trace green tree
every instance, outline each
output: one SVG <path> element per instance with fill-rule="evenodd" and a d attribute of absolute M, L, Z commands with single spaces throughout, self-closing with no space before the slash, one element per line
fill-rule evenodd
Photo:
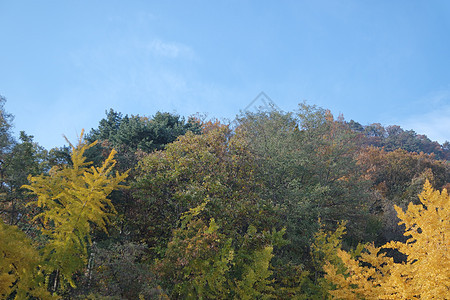
<path fill-rule="evenodd" d="M 33 136 L 29 136 L 22 131 L 20 134 L 20 142 L 14 144 L 4 161 L 5 186 L 4 201 L 8 204 L 8 208 L 4 211 L 9 214 L 8 221 L 9 224 L 28 227 L 30 219 L 32 218 L 32 210 L 25 206 L 34 197 L 29 195 L 28 191 L 21 187 L 28 182 L 28 175 L 37 175 L 49 171 L 48 153 L 45 149 L 33 141 Z"/>
<path fill-rule="evenodd" d="M 10 205 L 11 200 L 9 196 L 9 189 L 8 182 L 9 178 L 7 170 L 7 166 L 6 162 L 9 156 L 9 154 L 15 142 L 13 138 L 11 133 L 12 121 L 12 116 L 5 111 L 4 106 L 6 99 L 0 95 L 0 213 L 2 214 L 2 218 L 5 219 L 4 214 L 9 214 L 10 210 Z M 8 216 L 6 218 L 9 223 L 14 217 Z"/>
<path fill-rule="evenodd" d="M 183 214 L 181 227 L 175 230 L 172 238 L 168 245 L 167 250 L 163 259 L 156 262 L 155 269 L 164 280 L 164 287 L 170 291 L 171 298 L 194 299 L 224 299 L 230 292 L 227 280 L 227 274 L 231 268 L 234 255 L 234 251 L 231 246 L 231 239 L 218 232 L 218 227 L 214 219 L 210 220 L 208 225 L 196 216 L 204 209 L 206 202 L 201 205 Z"/>
<path fill-rule="evenodd" d="M 309 246 L 314 234 L 319 228 L 317 221 L 319 216 L 328 230 L 333 228 L 338 220 L 346 219 L 355 225 L 348 228 L 353 240 L 366 239 L 365 224 L 367 213 L 366 204 L 370 198 L 369 184 L 362 177 L 358 167 L 356 158 L 360 148 L 359 138 L 340 117 L 336 121 L 329 111 L 301 103 L 296 114 L 273 111 L 263 111 L 255 113 L 247 113 L 240 118 L 238 128 L 249 145 L 250 151 L 254 154 L 257 167 L 254 173 L 262 188 L 258 190 L 260 197 L 270 202 L 277 213 L 277 219 L 287 227 L 286 237 L 291 243 L 282 249 L 279 257 L 289 261 L 294 261 L 298 264 L 306 262 L 310 264 Z M 284 266 L 288 261 L 280 261 Z"/>
<path fill-rule="evenodd" d="M 6 99 L 2 96 L 0 94 L 0 154 L 3 155 L 9 150 L 14 141 L 14 140 L 11 134 L 11 131 L 13 116 L 5 111 L 4 106 L 6 102 Z"/>
<path fill-rule="evenodd" d="M 274 281 L 272 278 L 273 273 L 272 268 L 271 261 L 273 257 L 273 247 L 277 239 L 281 239 L 284 234 L 285 230 L 278 232 L 274 232 L 269 243 L 261 245 L 261 237 L 267 238 L 267 232 L 261 232 L 260 234 L 254 226 L 249 226 L 248 230 L 240 247 L 236 252 L 235 267 L 235 271 L 233 280 L 235 287 L 235 297 L 242 299 L 267 299 L 274 298 L 275 294 L 275 290 L 273 285 Z M 284 243 L 283 239 L 281 242 Z"/>
<path fill-rule="evenodd" d="M 156 261 L 155 270 L 163 279 L 163 287 L 168 291 L 172 299 L 263 299 L 273 298 L 274 294 L 271 266 L 273 243 L 282 238 L 284 231 L 270 233 L 264 232 L 257 232 L 256 227 L 250 226 L 247 232 L 242 238 L 240 244 L 232 243 L 232 239 L 221 231 L 219 226 L 213 218 L 206 222 L 199 216 L 205 209 L 209 201 L 205 202 L 183 214 L 181 218 L 181 227 L 176 229 L 171 240 L 168 245 L 164 258 Z M 265 239 L 265 244 L 260 243 Z"/>
<path fill-rule="evenodd" d="M 200 130 L 198 122 L 193 118 L 189 118 L 188 121 L 178 115 L 158 112 L 151 118 L 137 115 L 129 117 L 128 115 L 123 117 L 122 114 L 111 109 L 107 114 L 106 118 L 101 120 L 97 129 L 92 129 L 86 139 L 91 142 L 98 140 L 105 146 L 109 146 L 116 149 L 121 154 L 129 153 L 129 155 L 133 154 L 138 150 L 146 152 L 163 149 L 165 145 L 174 141 L 178 136 L 184 135 L 188 130 L 198 134 Z"/>
<path fill-rule="evenodd" d="M 30 218 L 30 210 L 24 207 L 30 198 L 22 187 L 27 181 L 28 174 L 37 175 L 49 170 L 48 154 L 46 150 L 33 141 L 33 136 L 27 135 L 24 131 L 20 131 L 19 142 L 13 138 L 11 130 L 13 117 L 4 110 L 5 99 L 0 96 L 0 217 L 8 224 L 21 226 L 28 226 L 28 222 Z"/>
<path fill-rule="evenodd" d="M 211 199 L 205 210 L 205 222 L 213 217 L 221 226 L 222 230 L 227 233 L 232 233 L 233 242 L 238 242 L 238 237 L 244 235 L 251 224 L 260 230 L 268 230 L 272 228 L 274 216 L 271 211 L 271 207 L 266 205 L 256 193 L 259 186 L 253 175 L 255 167 L 252 156 L 245 141 L 233 136 L 229 127 L 219 123 L 205 123 L 201 135 L 196 135 L 190 132 L 183 136 L 179 137 L 177 141 L 166 146 L 166 150 L 152 153 L 141 160 L 139 164 L 135 196 L 141 205 L 141 213 L 138 220 L 134 220 L 141 225 L 140 232 L 146 232 L 145 240 L 156 255 L 163 252 L 173 230 L 178 227 L 178 221 L 183 213 L 203 203 L 204 199 Z"/>
<path fill-rule="evenodd" d="M 155 150 L 162 150 L 168 144 L 176 140 L 180 136 L 189 131 L 196 133 L 200 131 L 198 122 L 192 118 L 186 120 L 178 115 L 158 112 L 152 117 L 123 115 L 111 109 L 105 118 L 101 120 L 97 129 L 93 129 L 87 137 L 89 142 L 99 141 L 96 145 L 86 151 L 86 156 L 97 166 L 105 159 L 113 148 L 117 151 L 116 157 L 117 163 L 115 168 L 120 171 L 131 170 L 126 182 L 131 185 L 136 175 L 135 168 L 137 163 L 141 158 Z M 141 243 L 143 229 L 140 220 L 147 218 L 144 214 L 146 203 L 135 197 L 132 189 L 113 192 L 111 198 L 118 212 L 112 220 L 117 230 L 110 233 L 125 243 L 134 242 Z"/>
<path fill-rule="evenodd" d="M 107 297 L 122 297 L 119 299 L 128 299 L 133 300 L 143 296 L 146 299 L 155 299 L 157 295 L 162 293 L 156 285 L 156 281 L 146 259 L 146 245 L 129 242 L 117 241 L 113 238 L 107 240 L 99 242 L 94 241 L 90 249 L 90 256 L 84 280 L 80 284 L 80 288 L 76 290 L 80 295 L 85 295 L 90 293 Z"/>

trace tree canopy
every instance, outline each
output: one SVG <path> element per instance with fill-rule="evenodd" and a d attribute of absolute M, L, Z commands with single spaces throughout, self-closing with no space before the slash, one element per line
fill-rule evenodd
<path fill-rule="evenodd" d="M 187 119 L 175 114 L 158 112 L 152 116 L 139 115 L 125 116 L 111 109 L 95 128 L 75 144 L 53 149 L 44 149 L 29 135 L 22 131 L 16 139 L 12 130 L 13 117 L 4 110 L 5 99 L 0 98 L 0 297 L 8 299 L 341 299 L 445 299 L 450 294 L 448 249 L 450 167 L 447 144 L 440 145 L 423 136 L 396 126 L 364 125 L 335 116 L 328 110 L 301 102 L 295 111 L 262 110 L 241 113 L 233 123 L 191 117 Z"/>

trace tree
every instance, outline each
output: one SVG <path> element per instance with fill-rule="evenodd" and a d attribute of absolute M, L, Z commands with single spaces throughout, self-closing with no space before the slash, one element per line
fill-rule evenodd
<path fill-rule="evenodd" d="M 126 182 L 131 184 L 134 180 L 136 173 L 136 166 L 139 160 L 151 152 L 164 149 L 166 145 L 172 143 L 179 137 L 188 132 L 199 133 L 200 129 L 199 123 L 193 117 L 186 120 L 178 115 L 158 112 L 152 117 L 123 115 L 111 109 L 107 114 L 105 118 L 100 121 L 98 128 L 92 129 L 86 139 L 91 142 L 98 140 L 98 144 L 87 150 L 85 155 L 97 166 L 105 159 L 113 148 L 117 151 L 116 158 L 117 162 L 116 169 L 120 171 L 131 170 Z M 113 220 L 118 230 L 112 233 L 117 238 L 122 239 L 125 243 L 132 242 L 142 243 L 141 234 L 143 229 L 139 225 L 141 219 L 148 216 L 141 216 L 145 210 L 145 203 L 134 197 L 133 188 L 114 192 L 111 198 L 118 212 L 117 217 Z M 173 217 L 176 221 L 179 216 Z"/>
<path fill-rule="evenodd" d="M 406 227 L 404 234 L 407 238 L 406 242 L 390 242 L 379 248 L 369 244 L 358 259 L 353 259 L 349 253 L 339 250 L 338 254 L 347 269 L 346 274 L 338 274 L 336 266 L 329 264 L 325 265 L 326 278 L 336 285 L 336 290 L 329 292 L 336 298 L 355 299 L 362 297 L 369 299 L 446 299 L 450 293 L 450 255 L 448 249 L 450 245 L 448 237 L 450 230 L 450 197 L 445 188 L 442 192 L 433 189 L 429 181 L 426 181 L 422 192 L 419 196 L 420 204 L 416 205 L 410 203 L 405 213 L 400 207 L 395 207 L 402 224 Z M 395 262 L 393 258 L 387 256 L 384 249 L 394 249 L 406 255 L 406 262 Z"/>
<path fill-rule="evenodd" d="M 4 185 L 4 201 L 8 204 L 4 212 L 9 215 L 7 222 L 12 225 L 17 225 L 20 227 L 29 226 L 29 222 L 32 217 L 32 211 L 25 206 L 33 197 L 29 195 L 28 191 L 21 187 L 28 182 L 28 175 L 37 175 L 49 171 L 48 153 L 45 149 L 33 141 L 33 136 L 30 136 L 21 130 L 20 135 L 20 142 L 14 144 L 4 161 Z"/>
<path fill-rule="evenodd" d="M 136 115 L 123 117 L 122 114 L 111 109 L 107 114 L 106 119 L 101 120 L 97 129 L 92 129 L 86 139 L 91 142 L 97 140 L 102 141 L 106 141 L 119 152 L 125 151 L 130 152 L 135 152 L 139 150 L 146 152 L 163 149 L 165 145 L 174 141 L 178 136 L 183 135 L 188 131 L 198 133 L 200 129 L 197 121 L 193 118 L 189 118 L 188 121 L 178 115 L 158 112 L 152 118 Z"/>
<path fill-rule="evenodd" d="M 11 133 L 13 116 L 4 111 L 4 105 L 6 100 L 0 96 L 0 217 L 8 224 L 22 226 L 26 225 L 30 217 L 30 210 L 25 208 L 26 203 L 31 199 L 21 185 L 27 183 L 28 174 L 37 175 L 49 170 L 48 152 L 42 147 L 33 141 L 33 136 L 28 135 L 21 130 L 18 142 L 14 139 Z"/>
<path fill-rule="evenodd" d="M 209 224 L 205 224 L 197 215 L 203 210 L 207 203 L 206 202 L 183 214 L 181 227 L 175 230 L 172 238 L 168 245 L 164 259 L 156 262 L 155 269 L 165 282 L 164 287 L 169 290 L 172 298 L 211 299 L 224 299 L 230 292 L 227 280 L 227 273 L 231 268 L 234 255 L 234 251 L 231 246 L 231 239 L 218 232 L 219 228 L 214 219 L 209 220 Z"/>
<path fill-rule="evenodd" d="M 84 280 L 77 291 L 85 295 L 91 293 L 102 296 L 117 297 L 119 296 L 124 299 L 140 299 L 141 296 L 147 299 L 155 299 L 161 290 L 156 287 L 156 281 L 145 259 L 146 247 L 144 244 L 140 244 L 129 242 L 116 242 L 114 238 L 111 238 L 101 242 L 94 242 L 90 248 L 90 255 L 87 269 Z"/>
<path fill-rule="evenodd" d="M 229 126 L 210 122 L 203 125 L 202 134 L 197 136 L 190 131 L 172 143 L 167 145 L 165 151 L 156 151 L 146 156 L 139 162 L 135 196 L 140 206 L 140 213 L 134 221 L 140 225 L 139 232 L 145 232 L 145 240 L 156 256 L 160 255 L 168 242 L 173 229 L 178 228 L 180 216 L 190 209 L 198 206 L 206 199 L 210 199 L 209 205 L 205 208 L 204 219 L 205 224 L 213 217 L 225 233 L 232 233 L 233 242 L 237 242 L 240 236 L 245 234 L 249 226 L 253 224 L 258 230 L 271 230 L 275 217 L 270 208 L 256 193 L 259 186 L 254 177 L 255 165 L 247 143 L 242 138 L 232 135 Z"/>
<path fill-rule="evenodd" d="M 369 147 L 362 150 L 358 157 L 359 168 L 363 171 L 364 177 L 372 182 L 374 194 L 377 200 L 372 203 L 371 210 L 372 214 L 379 216 L 383 224 L 383 234 L 379 236 L 377 243 L 381 244 L 393 239 L 398 240 L 403 240 L 402 228 L 397 225 L 398 221 L 397 215 L 394 209 L 395 204 L 405 209 L 410 201 L 418 205 L 419 199 L 417 196 L 420 192 L 426 179 L 430 180 L 435 187 L 439 189 L 443 188 L 450 180 L 450 166 L 447 162 L 435 160 L 433 155 L 412 153 L 399 149 L 389 152 L 379 148 Z"/>
<path fill-rule="evenodd" d="M 422 152 L 435 155 L 437 159 L 446 160 L 450 160 L 450 152 L 448 148 L 445 144 L 441 145 L 435 141 L 431 141 L 426 135 L 418 134 L 412 130 L 405 130 L 397 125 L 392 125 L 385 127 L 378 123 L 370 124 L 372 125 L 362 126 L 352 120 L 347 123 L 352 130 L 359 133 L 363 133 L 365 137 L 365 142 L 367 146 L 373 146 L 383 148 L 388 151 L 392 151 L 402 149 L 410 152 L 414 152 L 418 153 Z"/>
<path fill-rule="evenodd" d="M 333 228 L 338 220 L 345 219 L 350 221 L 349 231 L 354 240 L 365 238 L 365 225 L 370 185 L 362 177 L 355 160 L 360 149 L 359 136 L 351 130 L 341 117 L 336 120 L 329 111 L 303 103 L 295 113 L 285 113 L 277 111 L 262 111 L 255 113 L 247 113 L 240 117 L 237 135 L 241 135 L 254 155 L 257 167 L 254 175 L 261 184 L 259 196 L 269 202 L 278 215 L 277 220 L 287 227 L 286 238 L 291 242 L 282 251 L 284 258 L 299 263 L 310 262 L 309 247 L 313 235 L 319 228 L 318 220 L 319 216 L 328 230 Z M 279 263 L 285 265 L 286 260 Z"/>
<path fill-rule="evenodd" d="M 7 166 L 6 162 L 9 156 L 11 149 L 15 142 L 13 138 L 11 133 L 12 121 L 12 115 L 7 113 L 4 109 L 4 105 L 6 101 L 6 99 L 0 95 L 0 213 L 2 218 L 5 219 L 4 214 L 9 214 L 10 210 L 11 200 L 8 196 L 9 196 L 9 187 L 8 180 L 9 178 L 6 165 Z M 6 218 L 9 223 L 12 217 L 10 215 Z"/>
<path fill-rule="evenodd" d="M 49 299 L 53 298 L 46 290 L 40 268 L 41 258 L 35 246 L 27 236 L 15 226 L 4 224 L 0 218 L 0 295 L 2 299 L 25 299 L 32 296 L 41 299 Z"/>
<path fill-rule="evenodd" d="M 6 99 L 0 95 L 0 155 L 3 155 L 10 147 L 13 143 L 13 139 L 11 133 L 11 131 L 13 116 L 5 111 L 4 106 L 6 102 Z"/>
<path fill-rule="evenodd" d="M 264 232 L 258 232 L 254 226 L 249 226 L 247 233 L 242 238 L 241 243 L 233 246 L 232 239 L 221 231 L 219 225 L 212 217 L 207 224 L 198 215 L 204 211 L 209 201 L 205 202 L 183 214 L 181 218 L 181 227 L 176 229 L 171 240 L 168 245 L 164 258 L 156 261 L 155 270 L 163 279 L 163 285 L 169 292 L 170 298 L 193 299 L 266 299 L 273 298 L 274 292 L 273 282 L 270 278 L 272 274 L 270 262 L 273 256 L 273 246 L 278 239 L 282 239 L 283 231 L 270 233 Z"/>
<path fill-rule="evenodd" d="M 72 149 L 71 157 L 72 165 L 66 165 L 61 168 L 55 167 L 50 170 L 49 175 L 29 176 L 30 184 L 23 186 L 37 195 L 37 199 L 29 204 L 37 206 L 42 211 L 33 218 L 42 225 L 41 231 L 46 240 L 42 248 L 42 254 L 44 263 L 44 269 L 47 275 L 54 272 L 53 277 L 52 291 L 55 292 L 58 286 L 59 275 L 72 286 L 75 286 L 72 276 L 86 265 L 87 259 L 87 247 L 91 242 L 90 234 L 92 226 L 96 226 L 106 231 L 109 217 L 116 212 L 108 196 L 112 191 L 118 188 L 120 183 L 127 177 L 127 173 L 121 173 L 111 174 L 115 163 L 114 157 L 115 151 L 111 151 L 110 155 L 100 167 L 90 167 L 91 162 L 86 162 L 84 154 L 87 149 L 93 147 L 96 143 L 87 144 L 83 142 L 83 132 L 82 132 L 77 146 L 70 145 Z"/>
<path fill-rule="evenodd" d="M 323 224 L 321 227 L 314 235 L 314 240 L 311 246 L 311 255 L 315 269 L 315 293 L 316 299 L 329 299 L 330 297 L 329 291 L 333 289 L 333 284 L 324 278 L 325 273 L 324 268 L 327 264 L 331 264 L 334 267 L 337 274 L 345 274 L 346 269 L 344 264 L 338 254 L 338 250 L 341 250 L 343 245 L 342 241 L 343 237 L 346 233 L 346 221 L 340 221 L 335 231 L 325 231 Z M 352 251 L 350 251 L 350 256 L 353 258 L 359 255 L 363 249 L 364 244 L 360 244 Z"/>
<path fill-rule="evenodd" d="M 174 297 L 202 297 L 206 298 L 243 297 L 264 297 L 273 294 L 270 264 L 273 255 L 272 250 L 285 242 L 281 237 L 284 233 L 275 223 L 276 215 L 268 202 L 260 198 L 257 193 L 260 186 L 253 174 L 256 166 L 247 141 L 238 134 L 233 134 L 229 126 L 215 122 L 208 122 L 202 125 L 202 135 L 196 135 L 190 132 L 179 138 L 173 143 L 167 145 L 165 150 L 153 152 L 140 161 L 135 195 L 141 204 L 140 222 L 141 226 L 140 232 L 146 232 L 145 239 L 151 251 L 151 257 L 158 259 L 156 273 L 161 276 L 165 290 Z"/>

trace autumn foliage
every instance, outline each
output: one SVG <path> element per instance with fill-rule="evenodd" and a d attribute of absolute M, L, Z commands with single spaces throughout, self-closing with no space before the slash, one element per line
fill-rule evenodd
<path fill-rule="evenodd" d="M 450 198 L 445 188 L 442 192 L 433 189 L 428 180 L 419 196 L 421 204 L 415 205 L 410 203 L 405 213 L 401 208 L 395 207 L 399 218 L 406 229 L 404 234 L 407 238 L 406 242 L 400 242 L 392 241 L 380 247 L 376 247 L 372 244 L 367 245 L 364 252 L 357 258 L 352 258 L 348 252 L 341 250 L 337 252 L 344 265 L 347 271 L 340 273 L 335 265 L 329 262 L 324 268 L 327 274 L 324 277 L 336 285 L 336 289 L 329 292 L 335 297 L 341 299 L 357 299 L 361 298 L 368 299 L 447 299 L 450 294 L 450 258 L 449 251 L 450 241 L 448 237 L 450 230 Z M 384 249 L 395 249 L 406 256 L 406 262 L 395 262 L 393 258 L 386 255 Z"/>
<path fill-rule="evenodd" d="M 396 126 L 366 125 L 334 117 L 329 110 L 301 103 L 296 111 L 287 113 L 274 110 L 241 113 L 232 124 L 197 117 L 187 119 L 168 113 L 158 113 L 152 117 L 123 115 L 112 110 L 85 139 L 82 133 L 77 145 L 46 150 L 33 141 L 33 137 L 22 132 L 18 143 L 9 132 L 11 117 L 0 110 L 0 299 L 314 299 L 449 299 L 449 208 L 450 164 L 445 159 L 450 152 L 447 143 L 443 145 Z"/>

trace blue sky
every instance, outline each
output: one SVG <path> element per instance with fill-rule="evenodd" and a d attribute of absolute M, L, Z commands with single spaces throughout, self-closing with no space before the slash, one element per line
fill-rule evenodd
<path fill-rule="evenodd" d="M 329 109 L 335 114 L 342 113 L 347 120 L 353 119 L 365 125 L 376 122 L 386 125 L 397 124 L 442 142 L 450 139 L 450 1 L 350 1 L 232 1 L 100 1 L 24 1 L 0 0 L 0 94 L 7 99 L 6 110 L 14 115 L 15 132 L 22 130 L 35 136 L 35 140 L 47 148 L 64 145 L 63 133 L 73 140 L 78 132 L 96 127 L 109 108 L 128 114 L 152 115 L 158 111 L 174 112 L 186 116 L 199 112 L 214 117 L 231 119 L 263 90 L 283 110 L 292 112 L 302 100 Z"/>

